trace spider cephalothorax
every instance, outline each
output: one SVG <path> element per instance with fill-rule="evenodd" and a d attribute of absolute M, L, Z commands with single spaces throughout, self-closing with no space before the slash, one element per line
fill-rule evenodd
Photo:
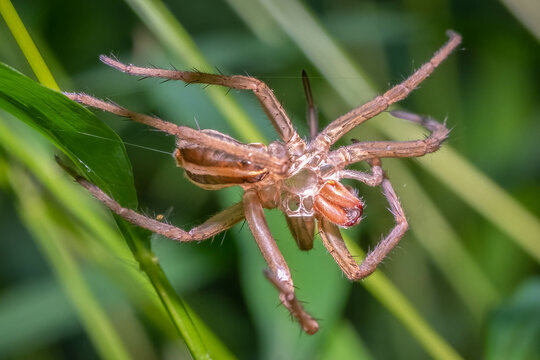
<path fill-rule="evenodd" d="M 269 267 L 265 274 L 278 290 L 283 304 L 298 321 L 307 333 L 312 334 L 318 330 L 318 324 L 303 308 L 295 296 L 290 271 L 273 238 L 264 217 L 263 208 L 278 209 L 284 213 L 290 230 L 300 249 L 309 250 L 313 247 L 314 230 L 316 225 L 326 248 L 349 279 L 358 280 L 368 276 L 399 241 L 409 227 L 397 196 L 381 167 L 380 159 L 390 157 L 418 157 L 437 150 L 449 133 L 445 126 L 431 119 L 399 111 L 391 112 L 394 116 L 424 125 L 432 134 L 423 140 L 399 142 L 389 141 L 361 142 L 335 149 L 330 148 L 348 131 L 385 110 L 393 103 L 403 99 L 423 81 L 461 42 L 461 36 L 449 30 L 449 40 L 433 57 L 406 80 L 365 104 L 348 112 L 317 133 L 317 120 L 307 77 L 304 73 L 303 79 L 308 101 L 309 141 L 303 140 L 294 129 L 289 118 L 271 90 L 266 84 L 252 77 L 219 75 L 203 73 L 140 67 L 125 64 L 103 55 L 101 59 L 105 64 L 131 75 L 179 80 L 189 83 L 201 83 L 254 91 L 280 138 L 267 146 L 263 144 L 245 144 L 214 130 L 196 130 L 164 121 L 156 117 L 136 113 L 109 102 L 100 100 L 85 94 L 67 93 L 70 98 L 83 104 L 101 109 L 159 129 L 177 137 L 177 148 L 174 153 L 177 164 L 184 169 L 188 179 L 201 188 L 212 190 L 238 185 L 245 190 L 242 201 L 215 215 L 202 224 L 186 232 L 181 229 L 122 207 L 100 189 L 79 176 L 75 179 L 113 211 L 132 223 L 178 241 L 197 241 L 207 239 L 245 219 Z M 369 186 L 381 186 L 396 222 L 395 227 L 358 266 L 345 245 L 338 229 L 356 225 L 362 219 L 363 203 L 354 190 L 340 183 L 343 178 L 357 180 Z M 345 169 L 348 165 L 366 160 L 371 166 L 371 173 Z"/>

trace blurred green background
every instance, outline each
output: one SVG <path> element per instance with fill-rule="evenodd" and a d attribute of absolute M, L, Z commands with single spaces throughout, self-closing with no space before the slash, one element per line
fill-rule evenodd
<path fill-rule="evenodd" d="M 302 333 L 278 302 L 277 294 L 261 275 L 264 266 L 246 226 L 237 226 L 212 240 L 196 244 L 180 244 L 155 236 L 151 244 L 173 287 L 236 358 L 247 359 L 406 359 L 443 358 L 540 359 L 540 145 L 540 4 L 524 1 L 341 1 L 315 0 L 302 2 L 281 0 L 165 1 L 170 13 L 145 6 L 161 3 L 149 1 L 75 1 L 50 0 L 12 2 L 63 91 L 85 92 L 112 100 L 138 112 L 151 113 L 178 124 L 219 130 L 245 141 L 275 140 L 273 129 L 252 94 L 234 91 L 214 93 L 200 86 L 129 77 L 100 64 L 98 54 L 113 54 L 123 61 L 140 65 L 252 75 L 268 83 L 282 102 L 302 136 L 307 136 L 301 70 L 308 71 L 322 126 L 408 76 L 446 41 L 445 30 L 452 29 L 463 35 L 463 45 L 399 107 L 445 120 L 452 131 L 444 150 L 421 159 L 383 162 L 411 221 L 411 231 L 379 268 L 386 277 L 350 285 L 317 239 L 313 253 L 299 253 L 278 211 L 268 212 L 270 226 L 289 263 L 300 298 L 321 322 L 322 330 L 312 338 Z M 14 142 L 0 144 L 0 359 L 89 359 L 115 356 L 99 350 L 99 340 L 81 317 L 81 308 L 96 306 L 102 310 L 130 359 L 189 359 L 189 353 L 158 304 L 152 289 L 135 286 L 130 274 L 141 272 L 118 236 L 111 216 L 64 175 L 52 158 L 59 152 L 40 135 L 4 111 L 0 113 L 0 130 Z M 188 182 L 171 158 L 175 140 L 156 131 L 104 113 L 96 113 L 123 138 L 132 166 L 141 211 L 151 216 L 163 213 L 171 223 L 188 229 L 241 198 L 241 190 L 205 191 Z M 362 249 L 372 248 L 393 225 L 380 190 L 357 185 L 367 204 L 365 221 L 347 233 Z M 362 140 L 391 138 L 404 140 L 422 137 L 422 131 L 383 115 L 354 130 L 350 136 Z M 56 231 L 44 235 L 60 240 L 87 288 L 73 290 L 42 242 L 37 220 L 54 222 Z M 116 253 L 84 225 L 51 189 L 56 185 L 99 222 L 104 220 Z M 33 78 L 33 73 L 6 24 L 0 20 L 0 60 Z M 214 99 L 238 102 L 260 134 L 226 117 Z M 417 334 L 423 323 L 443 342 Z M 52 216 L 44 220 L 37 211 L 39 200 Z M 87 290 L 95 305 L 76 300 Z M 380 290 L 388 278 L 396 292 Z M 406 301 L 391 294 L 399 294 L 413 307 L 395 310 Z M 197 46 L 210 66 L 194 55 Z M 424 318 L 406 319 L 413 312 Z M 188 35 L 173 27 L 181 24 Z"/>

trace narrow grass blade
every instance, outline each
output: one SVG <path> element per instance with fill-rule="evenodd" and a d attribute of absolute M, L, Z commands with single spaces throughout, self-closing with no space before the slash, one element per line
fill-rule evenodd
<path fill-rule="evenodd" d="M 540 4 L 538 1 L 526 0 L 500 0 L 508 9 L 536 38 L 540 43 Z"/>
<path fill-rule="evenodd" d="M 52 89 L 59 90 L 59 88 L 55 80 L 44 61 L 20 18 L 17 13 L 10 0 L 0 0 L 0 13 L 4 19 L 10 30 L 24 54 L 27 60 L 37 77 L 39 82 Z"/>

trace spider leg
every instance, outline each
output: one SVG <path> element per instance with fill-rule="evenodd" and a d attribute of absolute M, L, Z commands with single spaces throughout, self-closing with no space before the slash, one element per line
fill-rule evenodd
<path fill-rule="evenodd" d="M 173 123 L 167 122 L 157 117 L 137 113 L 129 110 L 111 102 L 105 101 L 83 93 L 74 93 L 64 92 L 63 94 L 72 100 L 81 104 L 100 109 L 122 117 L 127 117 L 137 122 L 142 123 L 160 130 L 172 135 L 178 136 L 181 132 L 182 127 L 179 126 Z"/>
<path fill-rule="evenodd" d="M 339 173 L 341 178 L 346 178 L 355 180 L 360 181 L 372 187 L 380 185 L 383 182 L 384 174 L 381 166 L 380 159 L 376 158 L 370 161 L 372 169 L 371 168 L 372 172 L 370 173 L 352 170 L 343 170 Z"/>
<path fill-rule="evenodd" d="M 284 109 L 272 91 L 264 82 L 252 77 L 236 75 L 232 76 L 228 76 L 219 74 L 210 74 L 197 71 L 183 71 L 153 68 L 147 68 L 124 64 L 107 56 L 101 55 L 100 59 L 103 63 L 129 75 L 163 78 L 173 80 L 180 80 L 188 83 L 197 83 L 222 86 L 234 89 L 251 90 L 256 96 L 281 139 L 287 143 L 292 140 L 297 141 L 301 141 Z"/>
<path fill-rule="evenodd" d="M 132 120 L 155 128 L 177 137 L 178 141 L 184 144 L 192 144 L 197 146 L 201 146 L 223 151 L 236 157 L 245 158 L 249 157 L 251 161 L 255 161 L 266 168 L 278 173 L 282 173 L 284 165 L 282 160 L 275 157 L 260 149 L 235 141 L 227 140 L 224 135 L 223 138 L 213 136 L 207 131 L 200 131 L 184 126 L 180 126 L 163 120 L 158 117 L 137 113 L 111 102 L 105 101 L 83 93 L 64 93 L 68 98 L 81 104 L 106 111 L 122 117 L 126 117 Z"/>
<path fill-rule="evenodd" d="M 317 110 L 314 104 L 311 88 L 308 76 L 304 69 L 302 72 L 302 77 L 303 87 L 305 92 L 307 105 L 307 118 L 309 129 L 310 136 L 310 140 L 314 140 L 316 138 L 318 130 L 318 117 Z"/>
<path fill-rule="evenodd" d="M 310 145 L 310 148 L 321 153 L 326 151 L 345 134 L 355 127 L 367 120 L 377 115 L 388 108 L 388 106 L 403 99 L 433 72 L 449 55 L 461 42 L 461 36 L 452 31 L 448 31 L 449 40 L 440 48 L 428 62 L 423 65 L 407 79 L 401 83 L 395 86 L 383 94 L 343 115 L 327 126 L 316 138 Z"/>
<path fill-rule="evenodd" d="M 360 265 L 358 265 L 346 247 L 339 230 L 337 226 L 324 219 L 320 220 L 320 231 L 323 242 L 326 247 L 347 277 L 352 280 L 359 280 L 366 277 L 375 271 L 378 265 L 398 243 L 408 229 L 408 224 L 397 196 L 388 179 L 384 177 L 381 184 L 384 194 L 390 205 L 390 210 L 394 216 L 396 224 L 390 233 L 382 240 L 379 243 L 373 251 L 369 253 Z"/>
<path fill-rule="evenodd" d="M 207 220 L 202 224 L 187 231 L 174 226 L 143 215 L 131 209 L 123 207 L 97 186 L 76 173 L 57 158 L 58 164 L 81 185 L 89 191 L 93 196 L 104 204 L 112 211 L 126 220 L 136 225 L 174 240 L 182 242 L 197 241 L 201 241 L 218 234 L 230 228 L 237 223 L 244 219 L 244 211 L 242 202 L 237 203 L 213 216 Z"/>
<path fill-rule="evenodd" d="M 338 226 L 323 218 L 319 222 L 319 233 L 325 247 L 332 256 L 345 275 L 351 280 L 356 280 L 358 279 L 357 275 L 359 271 L 359 267 L 356 261 L 348 250 L 342 237 Z"/>
<path fill-rule="evenodd" d="M 390 114 L 409 121 L 418 123 L 422 125 L 432 133 L 427 138 L 411 141 L 390 141 L 360 142 L 337 149 L 329 154 L 330 161 L 338 168 L 343 168 L 350 164 L 375 158 L 400 157 L 418 157 L 435 151 L 439 149 L 442 143 L 447 137 L 449 132 L 444 123 L 440 123 L 428 117 L 423 117 L 413 114 L 401 111 L 395 111 Z"/>
<path fill-rule="evenodd" d="M 267 277 L 278 290 L 280 293 L 279 297 L 282 303 L 297 320 L 305 331 L 309 334 L 313 334 L 318 331 L 319 326 L 315 320 L 305 311 L 295 295 L 294 288 L 289 268 L 269 230 L 260 201 L 256 192 L 252 190 L 249 190 L 244 193 L 243 201 L 245 212 L 245 217 L 260 250 L 269 267 L 265 273 Z"/>

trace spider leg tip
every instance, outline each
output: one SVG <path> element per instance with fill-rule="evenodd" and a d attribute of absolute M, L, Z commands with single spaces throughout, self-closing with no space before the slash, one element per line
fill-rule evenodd
<path fill-rule="evenodd" d="M 104 63 L 107 64 L 111 59 L 112 58 L 106 55 L 102 54 L 100 55 L 99 56 L 99 60 Z"/>
<path fill-rule="evenodd" d="M 458 33 L 455 31 L 451 29 L 448 29 L 446 32 L 446 34 L 451 40 L 456 39 L 459 41 L 457 42 L 461 42 L 462 38 L 462 36 Z"/>

